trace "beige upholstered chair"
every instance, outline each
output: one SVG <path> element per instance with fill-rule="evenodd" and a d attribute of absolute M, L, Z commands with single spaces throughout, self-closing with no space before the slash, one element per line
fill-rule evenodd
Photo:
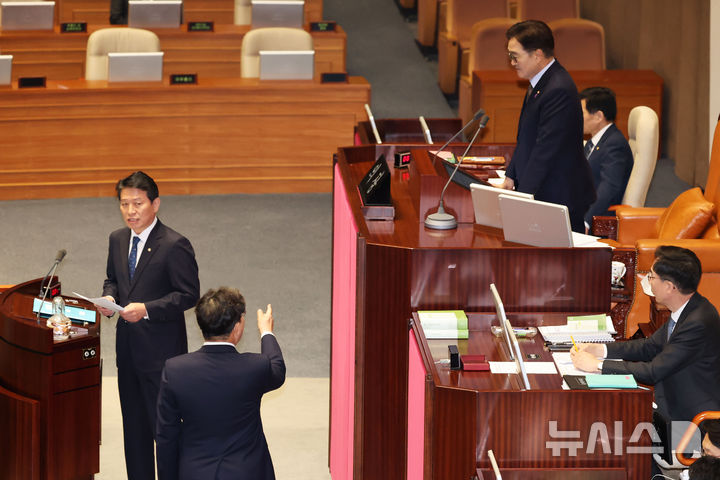
<path fill-rule="evenodd" d="M 567 70 L 605 70 L 605 52 L 604 29 L 600 23 L 578 18 L 566 18 L 559 20 L 548 22 L 548 26 L 552 29 L 555 42 L 555 56 Z"/>
<path fill-rule="evenodd" d="M 470 44 L 467 62 L 467 66 L 463 65 L 460 75 L 459 85 L 458 114 L 464 124 L 472 118 L 472 72 L 476 70 L 509 70 L 510 66 L 507 54 L 505 32 L 518 20 L 511 18 L 492 18 L 476 22 L 472 28 L 472 38 Z"/>
<path fill-rule="evenodd" d="M 524 20 L 530 19 L 539 20 L 546 22 L 566 18 L 579 18 L 579 0 L 518 0 L 517 5 L 517 15 L 519 19 Z"/>
<path fill-rule="evenodd" d="M 634 165 L 621 203 L 634 207 L 643 207 L 651 180 L 653 176 L 658 155 L 659 129 L 658 115 L 650 108 L 645 106 L 637 106 L 630 111 L 628 122 L 629 143 L 634 156 Z"/>
<path fill-rule="evenodd" d="M 251 25 L 251 15 L 252 9 L 251 4 L 251 0 L 234 0 L 234 25 Z"/>
<path fill-rule="evenodd" d="M 311 35 L 303 29 L 278 27 L 262 28 L 250 30 L 243 38 L 241 50 L 241 76 L 244 78 L 255 78 L 259 76 L 259 52 L 262 50 L 313 50 L 313 41 Z"/>
<path fill-rule="evenodd" d="M 448 95 L 456 92 L 459 67 L 459 55 L 464 54 L 468 51 L 472 33 L 472 28 L 475 23 L 483 19 L 501 17 L 509 17 L 509 8 L 507 0 L 447 0 L 447 6 L 444 26 L 440 26 L 438 37 L 438 82 L 442 91 Z"/>
<path fill-rule="evenodd" d="M 113 52 L 160 52 L 160 44 L 158 36 L 153 32 L 141 29 L 124 27 L 100 29 L 92 33 L 88 38 L 86 53 L 85 80 L 106 80 L 108 67 L 107 54 Z"/>

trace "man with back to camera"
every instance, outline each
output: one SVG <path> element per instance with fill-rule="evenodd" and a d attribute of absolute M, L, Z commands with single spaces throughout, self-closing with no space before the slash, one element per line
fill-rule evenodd
<path fill-rule="evenodd" d="M 696 291 L 702 274 L 700 261 L 691 250 L 673 246 L 659 246 L 655 252 L 655 260 L 648 275 L 643 279 L 643 290 L 649 287 L 657 303 L 664 305 L 672 312 L 669 320 L 648 338 L 604 344 L 579 344 L 579 351 L 571 350 L 571 356 L 574 364 L 578 369 L 589 372 L 607 374 L 632 374 L 638 382 L 655 387 L 655 399 L 660 414 L 671 421 L 689 421 L 700 412 L 720 410 L 720 318 L 716 309 L 708 300 Z"/>
<path fill-rule="evenodd" d="M 127 226 L 110 234 L 106 277 L 102 295 L 123 307 L 116 327 L 116 357 L 118 372 L 118 384 L 123 422 L 125 461 L 129 480 L 155 480 L 154 442 L 156 418 L 156 405 L 162 369 L 167 359 L 187 352 L 187 335 L 185 325 L 184 311 L 194 306 L 199 296 L 198 268 L 192 246 L 186 238 L 163 224 L 156 216 L 160 203 L 158 188 L 153 179 L 143 172 L 138 171 L 119 181 L 116 186 L 121 213 Z M 113 311 L 100 308 L 102 314 L 112 317 Z"/>
<path fill-rule="evenodd" d="M 242 337 L 245 325 L 245 300 L 238 290 L 224 287 L 206 292 L 197 304 L 195 311 L 205 342 L 201 350 L 167 360 L 163 371 L 161 388 L 157 404 L 157 429 L 158 475 L 160 480 L 195 479 L 271 480 L 275 478 L 272 462 L 263 430 L 260 414 L 260 405 L 263 394 L 280 387 L 285 381 L 285 366 L 281 351 L 273 332 L 272 306 L 268 304 L 266 312 L 257 311 L 257 323 L 261 338 L 261 353 L 239 353 L 235 347 Z"/>
<path fill-rule="evenodd" d="M 611 89 L 604 87 L 590 87 L 580 93 L 581 104 L 583 113 L 583 124 L 584 134 L 592 135 L 583 149 L 590 166 L 597 195 L 597 199 L 590 207 L 585 216 L 585 225 L 587 231 L 591 227 L 593 216 L 606 215 L 610 206 L 621 203 L 634 163 L 632 151 L 624 136 L 614 123 L 617 112 L 615 93 Z"/>
<path fill-rule="evenodd" d="M 524 101 L 518 125 L 517 143 L 502 187 L 533 194 L 536 200 L 561 204 L 568 207 L 572 231 L 585 233 L 583 219 L 588 208 L 595 200 L 595 191 L 589 166 L 583 155 L 582 113 L 576 87 L 571 77 L 554 57 L 554 42 L 552 31 L 543 21 L 527 20 L 513 25 L 506 32 L 508 54 L 512 65 L 520 78 L 528 79 L 531 85 Z"/>

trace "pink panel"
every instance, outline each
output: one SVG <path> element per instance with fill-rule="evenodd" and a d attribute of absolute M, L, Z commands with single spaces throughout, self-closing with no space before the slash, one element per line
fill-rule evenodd
<path fill-rule="evenodd" d="M 426 372 L 420 351 L 414 333 L 410 329 L 409 336 L 409 357 L 408 380 L 408 426 L 407 479 L 422 479 L 424 462 L 424 428 L 425 406 L 425 382 Z"/>
<path fill-rule="evenodd" d="M 356 279 L 357 237 L 358 233 L 338 167 L 336 165 L 334 174 L 333 280 L 332 319 L 331 398 L 330 439 L 330 470 L 333 480 L 352 480 L 353 469 L 355 346 Z"/>

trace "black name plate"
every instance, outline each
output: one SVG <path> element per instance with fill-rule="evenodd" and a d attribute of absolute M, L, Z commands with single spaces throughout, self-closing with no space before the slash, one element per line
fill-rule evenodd
<path fill-rule="evenodd" d="M 326 21 L 322 22 L 310 22 L 310 30 L 316 32 L 323 32 L 336 31 L 336 22 L 332 21 Z"/>
<path fill-rule="evenodd" d="M 321 73 L 321 83 L 348 83 L 348 77 L 347 73 Z"/>
<path fill-rule="evenodd" d="M 46 85 L 46 77 L 20 77 L 18 80 L 18 88 L 44 88 Z"/>
<path fill-rule="evenodd" d="M 171 74 L 169 78 L 171 85 L 197 84 L 197 74 L 193 73 L 191 74 Z"/>
<path fill-rule="evenodd" d="M 196 21 L 194 22 L 187 22 L 187 32 L 214 32 L 214 21 Z"/>
<path fill-rule="evenodd" d="M 67 22 L 60 24 L 60 33 L 87 33 L 87 22 Z"/>
<path fill-rule="evenodd" d="M 358 188 L 363 204 L 367 206 L 392 206 L 392 201 L 390 188 L 391 182 L 391 175 L 385 159 L 385 155 L 381 155 L 361 181 L 358 186 Z"/>

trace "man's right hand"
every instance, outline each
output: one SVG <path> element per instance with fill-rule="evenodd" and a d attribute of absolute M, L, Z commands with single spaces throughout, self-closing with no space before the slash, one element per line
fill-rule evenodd
<path fill-rule="evenodd" d="M 513 179 L 509 177 L 505 177 L 504 183 L 500 185 L 500 189 L 501 188 L 509 190 L 514 190 L 515 186 L 514 181 Z"/>
<path fill-rule="evenodd" d="M 112 310 L 97 306 L 97 311 L 103 315 L 107 317 L 111 317 L 116 313 Z M 104 298 L 114 303 L 115 299 L 111 296 L 105 296 Z"/>
<path fill-rule="evenodd" d="M 272 314 L 272 309 L 271 304 L 268 304 L 265 312 L 263 312 L 261 308 L 257 310 L 257 317 L 258 329 L 261 335 L 266 332 L 273 332 L 273 324 L 274 322 Z"/>
<path fill-rule="evenodd" d="M 594 356 L 598 358 L 604 358 L 604 347 L 602 344 L 592 343 L 579 343 L 578 346 L 579 351 L 583 351 L 589 353 Z"/>

